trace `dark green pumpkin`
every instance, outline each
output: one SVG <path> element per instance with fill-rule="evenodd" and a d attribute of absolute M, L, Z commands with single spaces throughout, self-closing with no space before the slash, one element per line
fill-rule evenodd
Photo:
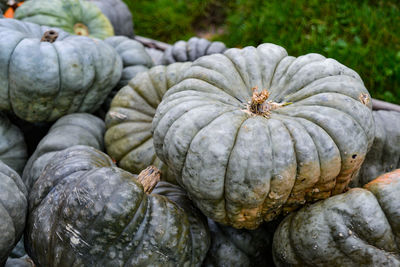
<path fill-rule="evenodd" d="M 204 38 L 192 37 L 187 42 L 181 40 L 170 46 L 165 50 L 162 60 L 163 65 L 167 65 L 171 64 L 175 62 L 182 62 L 193 61 L 200 57 L 217 53 L 223 53 L 227 49 L 225 45 L 221 42 L 211 42 Z"/>
<path fill-rule="evenodd" d="M 106 123 L 105 144 L 107 152 L 117 162 L 118 166 L 135 174 L 137 174 L 149 165 L 154 165 L 158 168 L 163 170 L 163 174 L 168 172 L 164 165 L 157 157 L 154 150 L 151 128 L 152 120 L 155 114 L 156 109 L 166 91 L 178 81 L 183 72 L 191 63 L 176 63 L 168 66 L 157 66 L 146 72 L 140 73 L 118 92 L 114 98 L 105 119 Z M 165 175 L 166 179 L 172 178 Z"/>
<path fill-rule="evenodd" d="M 165 195 L 144 193 L 142 185 L 129 173 L 117 167 L 107 155 L 91 147 L 83 146 L 74 146 L 58 153 L 53 158 L 33 187 L 29 199 L 29 215 L 26 233 L 27 249 L 35 263 L 41 266 L 50 266 L 54 267 L 71 266 L 200 266 L 209 247 L 209 236 L 205 219 L 188 201 L 181 188 L 162 183 L 154 190 Z M 168 199 L 171 195 L 172 201 Z"/>
<path fill-rule="evenodd" d="M 110 22 L 107 18 L 95 4 L 82 0 L 32 0 L 26 2 L 17 9 L 13 18 L 20 20 L 46 26 L 59 28 L 72 34 L 87 36 L 103 39 L 114 35 L 114 31 Z"/>
<path fill-rule="evenodd" d="M 400 168 L 390 173 L 382 175 L 362 188 L 354 188 L 343 194 L 332 197 L 309 206 L 289 215 L 280 225 L 275 234 L 273 242 L 273 250 L 274 260 L 277 266 L 338 266 L 342 267 L 349 266 L 400 266 L 400 245 L 399 241 L 400 229 Z"/>
<path fill-rule="evenodd" d="M 70 35 L 66 32 L 26 22 L 10 19 L 0 19 L 0 45 L 2 49 L 0 53 L 0 110 L 7 110 L 12 111 L 19 117 L 30 122 L 53 121 L 66 114 L 77 112 L 93 112 L 98 109 L 109 93 L 119 80 L 122 72 L 122 61 L 114 49 L 103 41 L 81 36 Z"/>
<path fill-rule="evenodd" d="M 343 192 L 359 169 L 374 138 L 374 125 L 369 94 L 358 74 L 335 60 L 316 54 L 308 54 L 297 58 L 287 55 L 285 48 L 272 44 L 262 44 L 256 48 L 230 49 L 223 53 L 200 57 L 185 70 L 180 82 L 166 92 L 153 120 L 153 140 L 157 155 L 166 165 L 202 212 L 215 221 L 238 228 L 256 229 L 263 220 L 270 221 L 280 214 L 295 210 L 303 204 Z"/>
<path fill-rule="evenodd" d="M 0 242 L 0 266 L 3 266 L 7 260 L 9 254 L 22 236 L 25 227 L 28 204 L 27 199 L 28 192 L 19 175 L 7 165 L 0 161 L 0 231 L 1 235 Z"/>
<path fill-rule="evenodd" d="M 53 124 L 46 136 L 39 143 L 35 151 L 29 159 L 24 169 L 22 179 L 29 190 L 40 175 L 49 160 L 51 160 L 56 153 L 69 147 L 76 145 L 83 145 L 90 146 L 103 151 L 103 137 L 105 129 L 104 122 L 100 119 L 90 114 L 80 113 L 66 115 Z"/>

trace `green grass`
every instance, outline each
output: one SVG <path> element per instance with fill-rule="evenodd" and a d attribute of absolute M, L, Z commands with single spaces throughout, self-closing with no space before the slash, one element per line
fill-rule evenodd
<path fill-rule="evenodd" d="M 313 52 L 319 53 L 337 60 L 355 70 L 360 74 L 373 97 L 400 104 L 400 2 L 392 0 L 379 1 L 345 0 L 288 0 L 284 1 L 238 0 L 234 1 L 212 0 L 180 0 L 176 1 L 170 0 L 140 1 L 125 0 L 130 7 L 134 17 L 135 30 L 137 34 L 167 42 L 172 43 L 180 39 L 187 39 L 200 31 L 205 31 L 210 24 L 216 25 L 220 30 L 219 34 L 213 35 L 213 39 L 222 41 L 231 47 L 241 47 L 269 42 L 278 44 L 286 48 L 289 54 L 295 56 Z"/>

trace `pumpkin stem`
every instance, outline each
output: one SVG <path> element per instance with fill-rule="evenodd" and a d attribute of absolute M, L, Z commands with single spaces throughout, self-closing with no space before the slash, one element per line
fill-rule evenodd
<path fill-rule="evenodd" d="M 89 34 L 89 30 L 87 26 L 81 23 L 76 23 L 73 28 L 76 35 L 88 36 Z"/>
<path fill-rule="evenodd" d="M 270 93 L 265 89 L 260 92 L 258 92 L 258 88 L 257 86 L 252 88 L 253 93 L 251 101 L 248 102 L 247 109 L 245 112 L 255 115 L 260 115 L 264 117 L 269 118 L 269 117 L 271 113 L 270 111 L 275 110 L 284 106 L 291 104 L 291 102 L 278 103 L 271 101 L 265 101 L 269 98 Z"/>
<path fill-rule="evenodd" d="M 49 42 L 51 43 L 55 42 L 58 37 L 58 33 L 54 30 L 49 30 L 47 31 L 43 34 L 43 35 L 41 39 L 41 42 Z"/>
<path fill-rule="evenodd" d="M 150 166 L 148 167 L 139 173 L 137 180 L 143 185 L 144 191 L 146 194 L 150 194 L 160 180 L 161 176 L 161 171 L 154 166 Z"/>

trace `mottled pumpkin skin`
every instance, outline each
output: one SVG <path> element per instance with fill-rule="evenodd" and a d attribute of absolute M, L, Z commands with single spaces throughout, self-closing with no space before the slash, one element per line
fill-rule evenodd
<path fill-rule="evenodd" d="M 12 19 L 0 19 L 0 44 L 2 48 L 0 55 L 0 110 L 6 110 L 13 111 L 19 118 L 32 122 L 53 121 L 66 114 L 77 112 L 93 112 L 98 109 L 109 93 L 119 80 L 122 72 L 122 62 L 116 51 L 110 46 L 102 41 L 86 37 L 70 35 L 63 31 L 55 29 L 59 35 L 55 42 L 41 42 L 42 35 L 50 28 Z"/>
<path fill-rule="evenodd" d="M 115 35 L 123 35 L 131 38 L 134 37 L 134 27 L 131 13 L 127 5 L 123 1 L 119 0 L 88 0 L 96 5 L 109 20 L 113 27 Z"/>
<path fill-rule="evenodd" d="M 273 244 L 273 250 L 274 260 L 277 266 L 382 266 L 400 266 L 400 244 L 398 239 L 400 232 L 400 169 L 383 175 L 366 185 L 364 189 L 360 188 L 351 189 L 347 192 L 316 203 L 289 215 L 281 224 L 275 233 Z"/>
<path fill-rule="evenodd" d="M 12 124 L 9 120 L 4 114 L 0 113 L 0 160 L 16 171 L 21 174 L 27 160 L 27 149 L 22 132 L 18 127 Z"/>
<path fill-rule="evenodd" d="M 239 228 L 255 229 L 263 220 L 270 221 L 282 212 L 287 213 L 310 201 L 322 199 L 342 192 L 359 169 L 374 138 L 374 125 L 369 94 L 357 73 L 336 61 L 317 54 L 308 54 L 297 58 L 289 56 L 284 48 L 273 44 L 262 44 L 256 48 L 230 49 L 223 54 L 216 54 L 199 58 L 185 72 L 180 82 L 166 92 L 153 120 L 154 144 L 157 155 L 169 168 L 180 185 L 186 189 L 191 198 L 206 216 L 217 222 Z M 253 89 L 260 91 L 266 88 L 270 94 L 267 100 L 275 102 L 263 107 L 269 108 L 273 105 L 287 105 L 270 111 L 270 116 L 258 115 L 248 110 L 252 97 Z"/>
<path fill-rule="evenodd" d="M 114 98 L 105 120 L 107 128 L 104 139 L 107 152 L 111 157 L 117 161 L 118 166 L 135 174 L 137 174 L 149 165 L 153 165 L 162 170 L 164 174 L 163 178 L 172 181 L 169 176 L 166 168 L 156 155 L 154 149 L 151 128 L 156 109 L 166 91 L 171 87 L 178 82 L 183 72 L 191 63 L 177 63 L 167 66 L 157 66 L 146 72 L 140 73 L 118 92 Z"/>
<path fill-rule="evenodd" d="M 103 137 L 105 130 L 104 122 L 100 119 L 90 114 L 82 113 L 77 113 L 64 116 L 54 123 L 45 137 L 39 143 L 35 151 L 29 159 L 24 169 L 22 179 L 29 190 L 40 175 L 44 168 L 57 152 L 76 145 L 84 145 L 93 147 L 100 150 L 103 150 Z"/>
<path fill-rule="evenodd" d="M 33 262 L 28 256 L 23 256 L 25 257 L 17 258 L 9 258 L 6 263 L 5 266 L 6 267 L 35 267 L 35 265 Z"/>
<path fill-rule="evenodd" d="M 95 4 L 82 0 L 32 0 L 26 2 L 18 8 L 15 12 L 14 18 L 20 20 L 37 24 L 60 28 L 61 29 L 72 34 L 83 35 L 103 39 L 114 35 L 114 31 L 110 22 L 107 18 Z M 85 28 L 82 32 L 82 26 L 79 27 L 79 24 L 83 24 Z"/>
<path fill-rule="evenodd" d="M 193 61 L 200 57 L 217 53 L 223 53 L 227 49 L 225 45 L 221 42 L 217 41 L 215 42 L 211 42 L 204 38 L 192 37 L 187 42 L 182 40 L 177 42 L 165 50 L 162 60 L 162 65 L 167 65 L 171 64 L 175 62 L 182 62 Z"/>
<path fill-rule="evenodd" d="M 395 111 L 378 110 L 380 111 L 373 111 L 373 115 L 375 123 L 375 138 L 372 146 L 369 151 L 357 177 L 352 181 L 351 186 L 354 187 L 361 187 L 374 179 L 380 175 L 398 168 L 400 168 L 400 113 Z"/>
<path fill-rule="evenodd" d="M 55 156 L 35 184 L 30 194 L 29 203 L 29 214 L 26 234 L 29 254 L 38 266 L 50 266 L 54 267 L 73 266 L 200 266 L 208 248 L 209 237 L 204 218 L 199 221 L 193 219 L 202 215 L 192 206 L 182 208 L 176 199 L 169 201 L 168 197 L 156 194 L 146 195 L 141 184 L 129 173 L 117 167 L 107 155 L 91 147 L 75 146 L 60 152 Z M 186 197 L 180 188 L 170 187 L 166 191 L 177 198 Z"/>
<path fill-rule="evenodd" d="M 28 193 L 19 175 L 7 165 L 0 161 L 0 231 L 1 235 L 0 242 L 0 266 L 3 266 L 7 260 L 9 254 L 20 239 L 23 233 L 25 227 L 28 204 L 27 201 L 27 197 Z"/>
<path fill-rule="evenodd" d="M 211 235 L 211 246 L 203 263 L 203 267 L 224 267 L 237 266 L 244 267 L 259 266 L 270 267 L 274 266 L 271 252 L 273 235 L 278 223 L 274 221 L 274 222 L 265 223 L 255 230 L 237 229 L 227 226 L 220 225 L 209 219 L 208 222 Z"/>

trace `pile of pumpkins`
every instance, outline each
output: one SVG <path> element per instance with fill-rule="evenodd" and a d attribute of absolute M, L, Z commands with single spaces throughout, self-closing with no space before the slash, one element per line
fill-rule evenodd
<path fill-rule="evenodd" d="M 46 267 L 89 266 L 400 266 L 400 117 L 400 113 L 393 111 L 372 111 L 371 97 L 358 73 L 335 60 L 313 53 L 297 57 L 290 56 L 283 47 L 268 43 L 256 47 L 228 48 L 222 43 L 195 37 L 171 45 L 164 51 L 146 47 L 134 39 L 132 16 L 122 0 L 28 0 L 21 4 L 14 2 L 6 18 L 0 18 L 0 173 L 0 266 L 42 266 Z M 3 0 L 0 7 L 7 8 Z"/>

